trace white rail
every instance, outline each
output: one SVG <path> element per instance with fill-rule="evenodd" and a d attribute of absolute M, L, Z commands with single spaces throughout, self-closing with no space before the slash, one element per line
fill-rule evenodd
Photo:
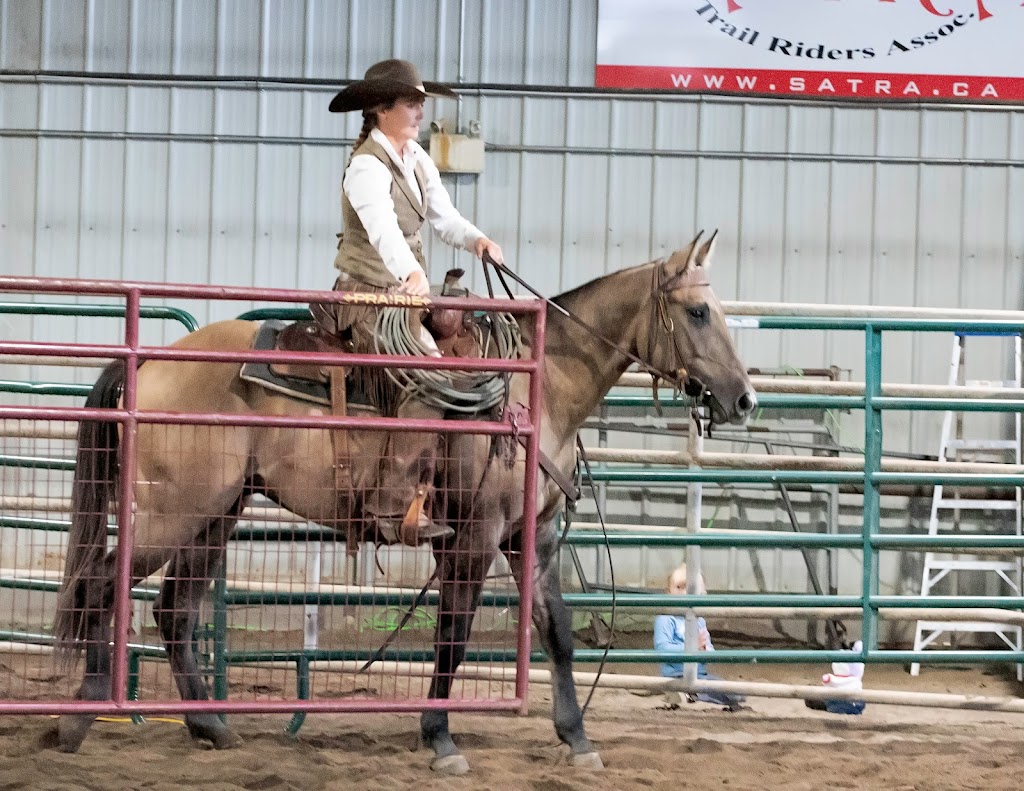
<path fill-rule="evenodd" d="M 722 692 L 753 697 L 817 700 L 859 700 L 867 703 L 964 710 L 976 710 L 1024 713 L 1024 698 L 862 689 L 858 691 L 845 691 L 817 686 L 754 682 L 740 682 L 700 680 L 690 685 L 680 679 L 613 673 L 598 674 L 576 670 L 572 675 L 579 688 L 594 685 L 604 689 L 642 690 L 653 694 L 669 692 Z M 517 679 L 513 668 L 464 664 L 455 672 L 458 679 L 512 684 Z M 367 673 L 409 677 L 431 677 L 434 665 L 425 663 L 377 661 Z M 309 663 L 309 671 L 357 674 L 363 665 L 363 661 L 345 661 L 315 660 Z M 53 653 L 53 646 L 0 641 L 0 653 L 48 655 Z M 541 668 L 531 668 L 528 672 L 530 683 L 552 685 L 551 671 Z M 294 670 L 294 662 L 260 662 L 257 667 Z"/>
<path fill-rule="evenodd" d="M 818 686 L 755 682 L 738 682 L 701 680 L 688 684 L 682 679 L 605 672 L 599 676 L 593 672 L 575 671 L 572 676 L 579 687 L 586 687 L 596 683 L 598 687 L 608 689 L 642 690 L 654 694 L 668 692 L 722 692 L 758 697 L 815 700 L 859 700 L 870 703 L 967 710 L 980 710 L 1024 713 L 1024 698 L 879 690 L 844 691 Z M 457 678 L 512 684 L 517 679 L 513 668 L 475 665 L 461 665 L 456 674 Z M 367 672 L 389 676 L 430 677 L 434 670 L 430 663 L 379 661 Z M 357 673 L 364 663 L 357 661 L 314 660 L 309 663 L 309 671 Z M 551 671 L 541 668 L 532 668 L 528 671 L 530 683 L 552 684 Z M 284 662 L 259 663 L 260 668 L 294 669 L 294 663 Z"/>
<path fill-rule="evenodd" d="M 942 308 L 864 305 L 837 305 L 810 303 L 778 303 L 747 301 L 723 301 L 722 306 L 726 315 L 743 316 L 779 316 L 802 317 L 851 318 L 867 317 L 885 319 L 931 319 L 977 321 L 1011 321 L 1024 322 L 1024 311 L 989 309 Z"/>

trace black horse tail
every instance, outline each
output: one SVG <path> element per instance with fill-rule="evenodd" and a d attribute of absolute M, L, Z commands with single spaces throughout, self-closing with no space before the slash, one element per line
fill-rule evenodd
<path fill-rule="evenodd" d="M 58 596 L 54 630 L 58 660 L 65 666 L 73 664 L 80 653 L 90 610 L 100 609 L 102 599 L 95 594 L 112 588 L 112 580 L 105 579 L 102 569 L 107 550 L 108 512 L 115 493 L 118 474 L 119 424 L 115 421 L 82 420 L 78 427 L 76 464 L 73 478 L 71 523 L 63 579 Z M 89 408 L 117 408 L 125 377 L 125 362 L 117 359 L 106 367 L 93 387 L 84 405 Z"/>

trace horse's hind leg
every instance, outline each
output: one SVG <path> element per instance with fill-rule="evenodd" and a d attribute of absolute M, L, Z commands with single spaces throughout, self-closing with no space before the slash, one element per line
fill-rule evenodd
<path fill-rule="evenodd" d="M 100 563 L 94 575 L 82 580 L 80 598 L 77 604 L 85 615 L 82 637 L 85 647 L 85 670 L 83 680 L 76 696 L 78 700 L 93 701 L 110 701 L 112 691 L 110 671 L 111 659 L 110 645 L 111 633 L 110 625 L 114 594 L 114 569 L 116 562 L 116 552 L 108 552 Z M 85 713 L 64 715 L 59 718 L 57 728 L 58 748 L 64 752 L 74 753 L 79 749 L 97 715 Z"/>
<path fill-rule="evenodd" d="M 235 522 L 233 516 L 215 520 L 208 530 L 195 539 L 196 545 L 179 550 L 169 566 L 154 607 L 154 616 L 165 644 L 173 677 L 183 700 L 209 700 L 208 686 L 199 669 L 193 645 L 193 635 L 197 622 L 201 603 L 208 589 L 210 580 L 224 557 L 228 538 Z M 191 738 L 210 741 L 217 750 L 238 746 L 242 741 L 213 712 L 189 712 L 184 716 Z"/>
<path fill-rule="evenodd" d="M 550 530 L 550 540 L 537 536 L 537 552 L 538 562 L 535 573 L 532 616 L 542 644 L 552 664 L 552 699 L 554 727 L 560 740 L 569 746 L 573 765 L 593 769 L 603 768 L 601 758 L 586 735 L 572 671 L 573 663 L 573 639 L 571 627 L 571 615 L 563 600 L 558 576 L 557 551 L 554 531 Z M 509 555 L 510 565 L 517 580 L 521 584 L 522 556 L 518 553 Z M 538 534 L 543 529 L 538 524 Z"/>

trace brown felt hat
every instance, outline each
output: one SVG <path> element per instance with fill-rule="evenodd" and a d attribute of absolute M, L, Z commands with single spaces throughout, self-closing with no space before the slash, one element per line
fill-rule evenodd
<path fill-rule="evenodd" d="M 407 61 L 398 59 L 390 59 L 375 64 L 368 69 L 363 80 L 353 82 L 335 95 L 329 106 L 330 112 L 346 112 L 366 109 L 402 97 L 417 98 L 431 96 L 443 98 L 458 98 L 456 93 L 439 83 L 422 81 L 414 64 Z"/>

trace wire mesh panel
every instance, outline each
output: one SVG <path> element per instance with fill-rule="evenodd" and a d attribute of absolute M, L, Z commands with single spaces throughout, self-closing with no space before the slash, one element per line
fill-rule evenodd
<path fill-rule="evenodd" d="M 200 668 L 217 697 L 240 701 L 279 700 L 418 700 L 428 696 L 438 625 L 439 563 L 461 567 L 468 562 L 482 572 L 460 581 L 461 586 L 480 584 L 480 607 L 455 606 L 459 614 L 475 617 L 466 655 L 472 677 L 455 685 L 451 699 L 514 698 L 518 595 L 508 556 L 491 552 L 493 531 L 472 508 L 453 525 L 460 537 L 451 546 L 388 544 L 356 515 L 307 520 L 302 512 L 334 491 L 318 491 L 305 480 L 283 506 L 277 492 L 254 493 L 240 511 L 230 541 L 212 533 L 205 548 L 198 539 L 191 548 L 147 543 L 144 513 L 136 520 L 136 552 L 173 552 L 172 564 L 146 582 L 157 585 L 163 576 L 163 599 L 141 604 L 140 627 L 134 637 L 140 658 L 155 657 L 140 664 L 133 692 L 141 700 L 160 700 L 176 695 L 170 664 L 158 658 L 166 638 L 156 623 L 168 623 L 170 650 L 197 650 Z M 322 429 L 292 429 L 295 459 L 281 457 L 281 465 L 301 465 L 326 438 Z M 472 499 L 472 491 L 436 490 L 427 506 L 440 522 L 449 500 Z M 224 483 L 190 475 L 187 504 L 208 500 L 204 492 Z M 189 590 L 195 585 L 203 589 L 193 629 Z M 215 522 L 218 515 L 193 513 L 185 507 L 181 519 Z M 441 469 L 459 460 L 449 455 L 436 460 Z M 510 472 L 501 459 L 502 472 L 522 473 L 521 457 Z M 174 427 L 160 426 L 155 434 L 166 437 Z M 360 539 L 350 543 L 346 538 L 354 526 Z M 203 439 L 213 449 L 218 431 Z M 163 513 L 160 526 L 165 530 L 171 519 Z M 368 500 L 373 491 L 362 491 L 359 498 Z M 491 438 L 477 437 L 484 447 Z M 380 651 L 380 659 L 364 668 Z M 518 551 L 509 555 L 518 564 Z"/>
<path fill-rule="evenodd" d="M 209 333 L 225 342 L 218 346 L 198 332 L 171 347 L 141 347 L 138 338 L 139 299 L 146 293 L 224 297 L 223 290 L 81 281 L 86 291 L 127 295 L 124 345 L 1 342 L 0 352 L 114 358 L 91 387 L 84 407 L 0 403 L 3 488 L 0 559 L 0 711 L 37 713 L 465 708 L 511 708 L 524 706 L 529 630 L 529 597 L 520 602 L 516 577 L 529 588 L 535 504 L 537 439 L 532 421 L 497 405 L 467 420 L 465 408 L 453 420 L 414 393 L 401 396 L 391 412 L 371 403 L 353 403 L 341 410 L 239 378 L 239 363 L 254 355 L 258 362 L 310 363 L 380 371 L 383 364 L 441 369 L 452 364 L 440 359 L 250 351 L 255 324 L 233 321 Z M 522 374 L 519 393 L 539 416 L 538 360 L 505 361 L 508 372 Z M 503 360 L 459 361 L 472 373 L 502 369 Z M 309 294 L 260 292 L 260 298 L 303 301 Z M 536 306 L 507 302 L 500 307 L 541 316 Z M 31 281 L 34 288 L 68 286 Z"/>
<path fill-rule="evenodd" d="M 38 700 L 67 698 L 74 690 L 67 676 L 58 669 L 53 660 L 52 626 L 65 549 L 74 454 L 76 422 L 3 419 L 0 425 L 0 611 L 0 699 Z"/>

